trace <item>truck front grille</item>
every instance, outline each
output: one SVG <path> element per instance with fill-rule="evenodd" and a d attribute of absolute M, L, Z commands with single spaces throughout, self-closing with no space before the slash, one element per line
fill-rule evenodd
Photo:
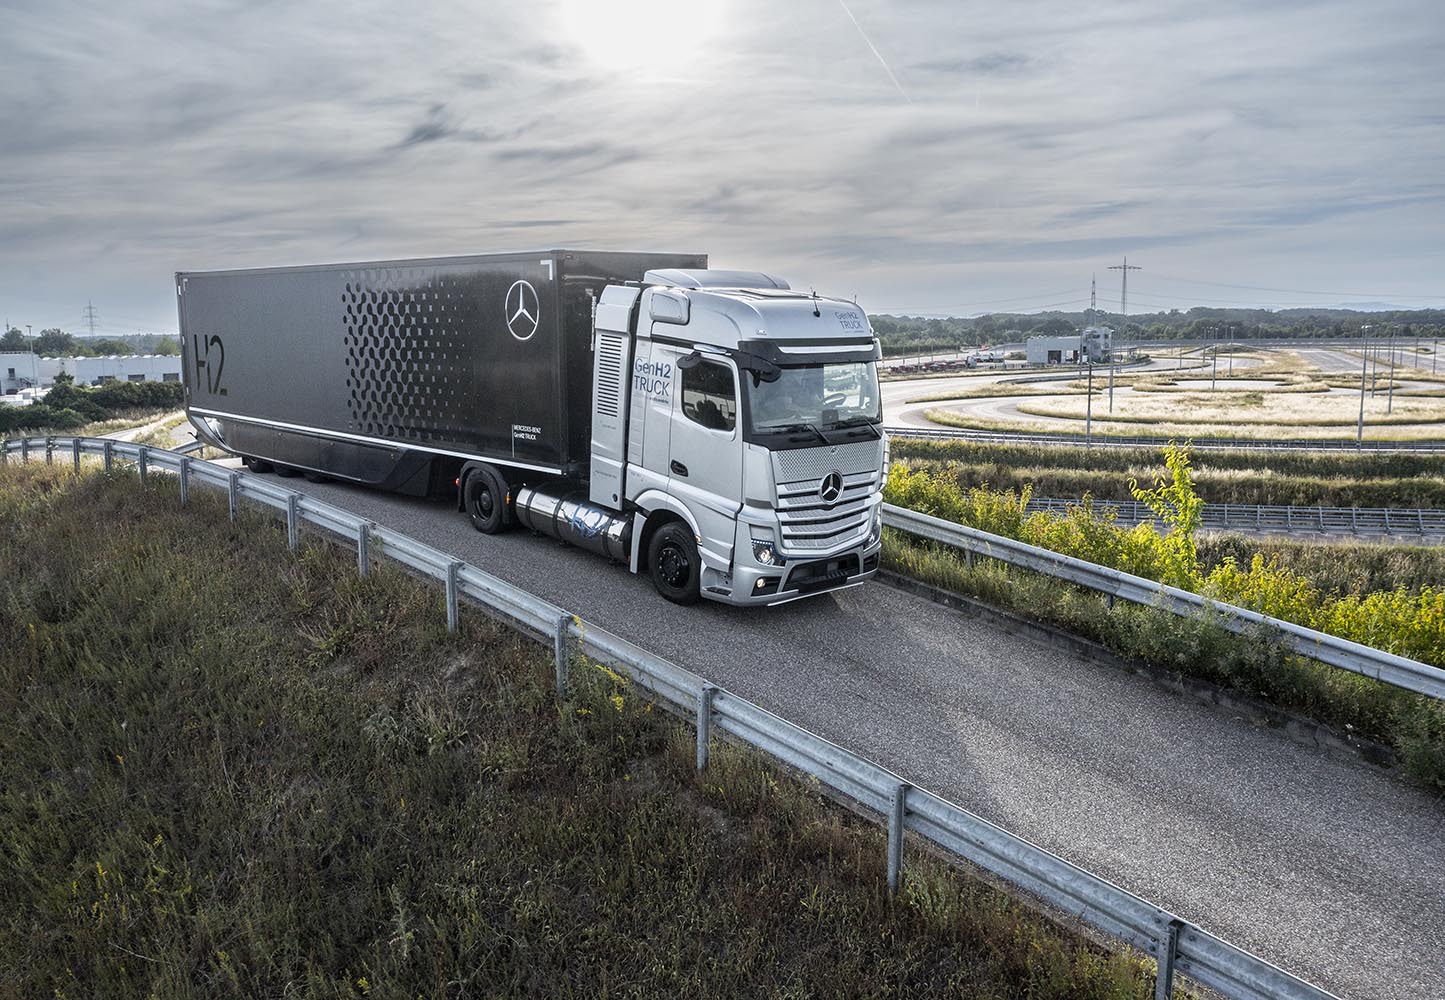
<path fill-rule="evenodd" d="M 852 542 L 866 534 L 869 527 L 869 498 L 878 488 L 878 471 L 843 476 L 843 491 L 832 504 L 822 499 L 819 480 L 779 484 L 778 509 L 784 550 L 829 550 Z"/>

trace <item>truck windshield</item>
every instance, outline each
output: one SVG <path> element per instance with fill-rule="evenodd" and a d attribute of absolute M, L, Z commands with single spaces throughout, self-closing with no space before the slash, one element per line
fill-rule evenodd
<path fill-rule="evenodd" d="M 838 442 L 853 437 L 878 436 L 882 418 L 881 401 L 875 365 L 871 362 L 843 362 L 782 368 L 779 378 L 772 382 L 747 383 L 751 432 L 755 437 L 770 439 L 766 442 L 775 446 L 780 435 L 796 446 Z"/>

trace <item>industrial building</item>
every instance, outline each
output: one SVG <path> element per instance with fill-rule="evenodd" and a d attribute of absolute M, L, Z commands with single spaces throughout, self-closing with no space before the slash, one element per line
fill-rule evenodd
<path fill-rule="evenodd" d="M 1066 336 L 1039 336 L 1027 338 L 1026 347 L 1026 361 L 1031 365 L 1081 364 L 1085 362 L 1102 363 L 1109 361 L 1112 345 L 1112 329 L 1105 327 L 1087 327 L 1081 334 Z"/>
<path fill-rule="evenodd" d="M 46 358 L 30 353 L 0 353 L 0 395 L 17 396 L 22 390 L 48 388 L 61 372 L 70 373 L 79 385 L 97 385 L 109 381 L 141 382 L 146 381 L 180 382 L 181 360 L 180 356 L 156 355 Z"/>

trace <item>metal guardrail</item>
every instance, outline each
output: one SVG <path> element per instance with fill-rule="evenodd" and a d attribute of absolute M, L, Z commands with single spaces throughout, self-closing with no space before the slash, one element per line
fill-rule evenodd
<path fill-rule="evenodd" d="M 44 456 L 47 462 L 69 457 L 78 470 L 83 455 L 99 455 L 108 471 L 119 461 L 133 463 L 143 481 L 157 469 L 178 475 L 181 504 L 196 483 L 228 491 L 230 515 L 235 520 L 242 498 L 284 513 L 289 547 L 295 552 L 303 523 L 323 528 L 356 546 L 359 572 L 366 575 L 375 557 L 388 558 L 443 584 L 449 630 L 458 627 L 458 602 L 463 596 L 553 644 L 558 695 L 565 692 L 574 650 L 621 671 L 683 717 L 697 723 L 697 768 L 707 767 L 713 729 L 730 735 L 817 780 L 821 785 L 880 815 L 887 828 L 887 875 L 890 892 L 901 886 L 904 832 L 909 831 L 1151 957 L 1158 963 L 1155 998 L 1171 998 L 1177 973 L 1235 1000 L 1335 1000 L 1332 995 L 1229 943 L 1194 924 L 995 825 L 869 761 L 591 623 L 433 547 L 269 480 L 174 452 L 111 440 L 54 437 L 5 442 L 0 458 Z"/>
<path fill-rule="evenodd" d="M 1202 525 L 1207 528 L 1265 533 L 1307 533 L 1365 535 L 1445 536 L 1445 510 L 1431 509 L 1278 506 L 1266 505 L 1206 503 L 1202 512 Z M 1147 505 L 1134 501 L 1095 500 L 1092 505 L 1096 511 L 1112 509 L 1121 523 L 1136 524 L 1158 519 Z M 1027 506 L 1028 512 L 1041 511 L 1060 514 L 1082 503 L 1076 499 L 1031 497 Z"/>
<path fill-rule="evenodd" d="M 1089 439 L 1084 434 L 1070 433 L 1019 432 L 961 428 L 886 427 L 885 431 L 890 437 L 941 440 L 962 440 L 999 444 L 1070 445 L 1084 447 L 1135 447 L 1162 448 L 1179 437 L 1094 435 Z M 1366 440 L 1361 443 L 1340 439 L 1289 439 L 1267 440 L 1244 438 L 1195 438 L 1189 440 L 1195 450 L 1230 450 L 1296 452 L 1316 452 L 1445 453 L 1445 441 L 1404 441 Z"/>
<path fill-rule="evenodd" d="M 912 510 L 885 503 L 883 507 L 883 525 L 975 554 L 1048 575 L 1119 599 L 1160 608 L 1177 615 L 1188 616 L 1212 613 L 1222 627 L 1237 634 L 1263 631 L 1272 640 L 1305 657 L 1436 699 L 1445 700 L 1445 670 L 1414 660 L 1233 605 L 1210 600 L 1195 593 Z"/>

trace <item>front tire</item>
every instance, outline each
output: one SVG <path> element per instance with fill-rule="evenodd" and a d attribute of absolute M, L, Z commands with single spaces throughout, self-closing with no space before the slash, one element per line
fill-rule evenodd
<path fill-rule="evenodd" d="M 465 508 L 475 529 L 485 534 L 496 534 L 510 527 L 513 520 L 510 508 L 510 490 L 500 474 L 490 467 L 481 467 L 472 472 L 466 480 L 464 494 Z"/>
<path fill-rule="evenodd" d="M 648 562 L 651 578 L 657 592 L 670 602 L 681 605 L 692 605 L 700 599 L 700 557 L 692 534 L 684 524 L 674 521 L 660 527 L 651 537 L 648 548 Z"/>

